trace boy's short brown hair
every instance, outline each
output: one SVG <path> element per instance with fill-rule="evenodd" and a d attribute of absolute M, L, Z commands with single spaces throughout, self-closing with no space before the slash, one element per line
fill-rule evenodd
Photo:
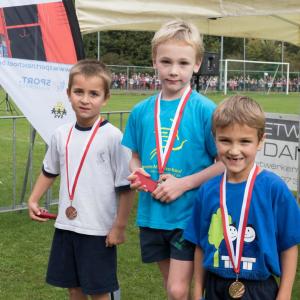
<path fill-rule="evenodd" d="M 103 82 L 105 94 L 105 98 L 108 98 L 110 95 L 111 78 L 111 74 L 106 65 L 99 61 L 94 59 L 85 59 L 78 61 L 71 69 L 69 75 L 68 90 L 70 90 L 72 86 L 73 82 L 74 76 L 78 75 L 82 75 L 85 77 L 91 77 L 95 76 L 101 78 Z"/>
<path fill-rule="evenodd" d="M 257 129 L 258 139 L 260 140 L 263 138 L 265 130 L 265 116 L 263 111 L 260 105 L 254 100 L 249 97 L 240 95 L 236 95 L 228 98 L 222 101 L 218 106 L 215 111 L 213 115 L 212 129 L 214 136 L 216 133 L 216 128 L 223 128 L 234 124 L 245 125 Z"/>
<path fill-rule="evenodd" d="M 182 20 L 176 19 L 163 24 L 161 28 L 156 32 L 152 40 L 152 57 L 154 61 L 156 56 L 157 51 L 157 47 L 162 43 L 166 42 L 170 40 L 179 41 L 184 41 L 195 49 L 196 55 L 196 61 L 199 62 L 201 61 L 203 56 L 204 50 L 203 42 L 199 32 L 196 26 L 192 24 Z"/>

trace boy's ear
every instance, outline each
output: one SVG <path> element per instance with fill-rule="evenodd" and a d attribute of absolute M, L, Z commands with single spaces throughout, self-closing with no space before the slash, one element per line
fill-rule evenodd
<path fill-rule="evenodd" d="M 106 106 L 107 103 L 110 98 L 111 94 L 109 92 L 106 96 L 105 100 L 102 102 L 102 106 Z"/>
<path fill-rule="evenodd" d="M 194 73 L 198 73 L 198 72 L 200 69 L 202 61 L 202 58 L 201 60 L 195 63 L 193 71 Z"/>
<path fill-rule="evenodd" d="M 152 59 L 153 64 L 152 62 L 153 65 L 153 68 L 156 69 L 156 60 L 154 59 Z"/>
<path fill-rule="evenodd" d="M 69 99 L 70 97 L 70 91 L 67 87 L 66 92 Z"/>
<path fill-rule="evenodd" d="M 266 137 L 266 133 L 264 133 L 264 134 L 260 140 L 258 146 L 258 150 L 262 150 L 261 149 L 264 143 L 264 141 Z"/>
<path fill-rule="evenodd" d="M 157 69 L 156 68 L 156 58 L 153 54 L 152 57 L 152 62 L 153 68 Z"/>

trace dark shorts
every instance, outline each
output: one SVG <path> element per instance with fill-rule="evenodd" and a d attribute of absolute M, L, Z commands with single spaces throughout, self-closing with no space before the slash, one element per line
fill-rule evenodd
<path fill-rule="evenodd" d="M 240 280 L 245 286 L 245 292 L 242 298 L 238 298 L 241 300 L 275 300 L 278 292 L 278 286 L 276 281 L 274 277 L 270 275 L 269 279 L 256 281 L 257 280 L 246 280 L 242 279 Z M 232 300 L 228 292 L 230 284 L 234 283 L 234 279 L 228 279 L 220 277 L 215 274 L 211 272 L 206 272 L 205 287 L 205 300 Z"/>
<path fill-rule="evenodd" d="M 154 229 L 146 227 L 140 227 L 140 241 L 142 261 L 146 263 L 158 262 L 170 258 L 183 261 L 193 261 L 194 257 L 194 252 L 195 246 L 191 243 L 183 238 L 183 230 L 181 229 L 168 230 Z"/>
<path fill-rule="evenodd" d="M 56 286 L 64 288 L 70 288 L 81 287 L 84 294 L 93 295 L 109 293 L 119 289 L 116 273 L 117 266 L 116 253 L 116 247 L 105 247 L 105 236 L 93 236 L 81 234 L 65 230 L 56 229 L 54 235 L 49 261 L 46 279 L 47 283 Z"/>

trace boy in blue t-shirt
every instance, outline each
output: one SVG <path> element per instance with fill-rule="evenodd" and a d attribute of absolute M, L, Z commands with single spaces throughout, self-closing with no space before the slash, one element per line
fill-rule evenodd
<path fill-rule="evenodd" d="M 127 124 L 122 143 L 133 151 L 130 166 L 132 173 L 128 178 L 133 181 L 137 177 L 133 174 L 137 169 L 145 175 L 161 182 L 151 195 L 139 181 L 134 182 L 130 187 L 140 190 L 137 223 L 140 227 L 140 236 L 142 259 L 146 263 L 157 262 L 163 277 L 169 299 L 189 299 L 189 285 L 192 277 L 193 267 L 194 246 L 183 239 L 182 234 L 190 216 L 196 190 L 202 182 L 224 170 L 221 162 L 213 165 L 216 154 L 216 150 L 214 141 L 211 131 L 211 117 L 216 105 L 212 101 L 190 89 L 190 81 L 193 73 L 199 70 L 203 53 L 203 47 L 199 32 L 195 26 L 180 20 L 165 23 L 155 35 L 152 41 L 152 49 L 153 63 L 161 80 L 162 90 L 160 94 L 152 96 L 136 105 L 131 113 Z"/>
<path fill-rule="evenodd" d="M 256 152 L 261 148 L 264 139 L 265 117 L 258 103 L 247 97 L 238 95 L 229 98 L 221 103 L 214 112 L 213 119 L 213 129 L 219 157 L 226 167 L 225 173 L 209 180 L 198 191 L 191 219 L 184 233 L 184 238 L 196 245 L 194 266 L 195 278 L 194 298 L 199 300 L 205 293 L 205 299 L 212 300 L 225 299 L 286 300 L 291 299 L 292 288 L 296 272 L 298 249 L 297 245 L 300 241 L 300 209 L 293 195 L 281 178 L 269 171 L 260 169 L 255 163 Z M 273 275 L 280 277 L 279 288 Z"/>

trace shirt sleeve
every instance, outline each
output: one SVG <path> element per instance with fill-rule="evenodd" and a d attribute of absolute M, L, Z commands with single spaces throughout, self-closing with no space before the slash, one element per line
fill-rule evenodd
<path fill-rule="evenodd" d="M 50 144 L 47 150 L 45 157 L 43 161 L 43 173 L 48 177 L 56 176 L 60 174 L 60 161 L 59 159 L 60 157 L 58 149 L 58 132 L 56 131 L 51 138 Z"/>
<path fill-rule="evenodd" d="M 273 185 L 273 189 L 274 197 L 275 201 L 273 205 L 275 206 L 275 219 L 277 230 L 279 252 L 286 250 L 293 246 L 300 244 L 300 210 L 299 205 L 296 200 L 294 196 L 283 181 L 280 179 Z"/>
<path fill-rule="evenodd" d="M 212 131 L 212 119 L 214 111 L 216 107 L 215 104 L 212 104 L 206 107 L 206 115 L 204 119 L 205 120 L 204 125 L 205 138 L 207 151 L 211 156 L 215 158 L 217 155 L 217 151 L 215 143 L 215 140 Z"/>
<path fill-rule="evenodd" d="M 117 191 L 121 191 L 123 190 L 130 189 L 130 184 L 127 178 L 130 174 L 129 165 L 131 154 L 130 150 L 125 147 L 121 144 L 122 137 L 122 133 L 118 131 L 113 140 L 111 144 L 111 158 L 112 166 L 115 176 L 115 187 Z"/>
<path fill-rule="evenodd" d="M 184 231 L 184 238 L 189 241 L 199 246 L 200 246 L 201 236 L 202 223 L 201 220 L 203 221 L 201 216 L 202 214 L 202 198 L 203 194 L 202 189 L 201 187 L 197 192 L 196 197 L 192 211 L 192 214 Z"/>
<path fill-rule="evenodd" d="M 123 145 L 135 152 L 137 152 L 138 148 L 137 141 L 137 132 L 136 123 L 137 115 L 136 108 L 134 108 L 130 114 L 127 122 L 124 134 L 122 141 L 122 145 Z"/>

